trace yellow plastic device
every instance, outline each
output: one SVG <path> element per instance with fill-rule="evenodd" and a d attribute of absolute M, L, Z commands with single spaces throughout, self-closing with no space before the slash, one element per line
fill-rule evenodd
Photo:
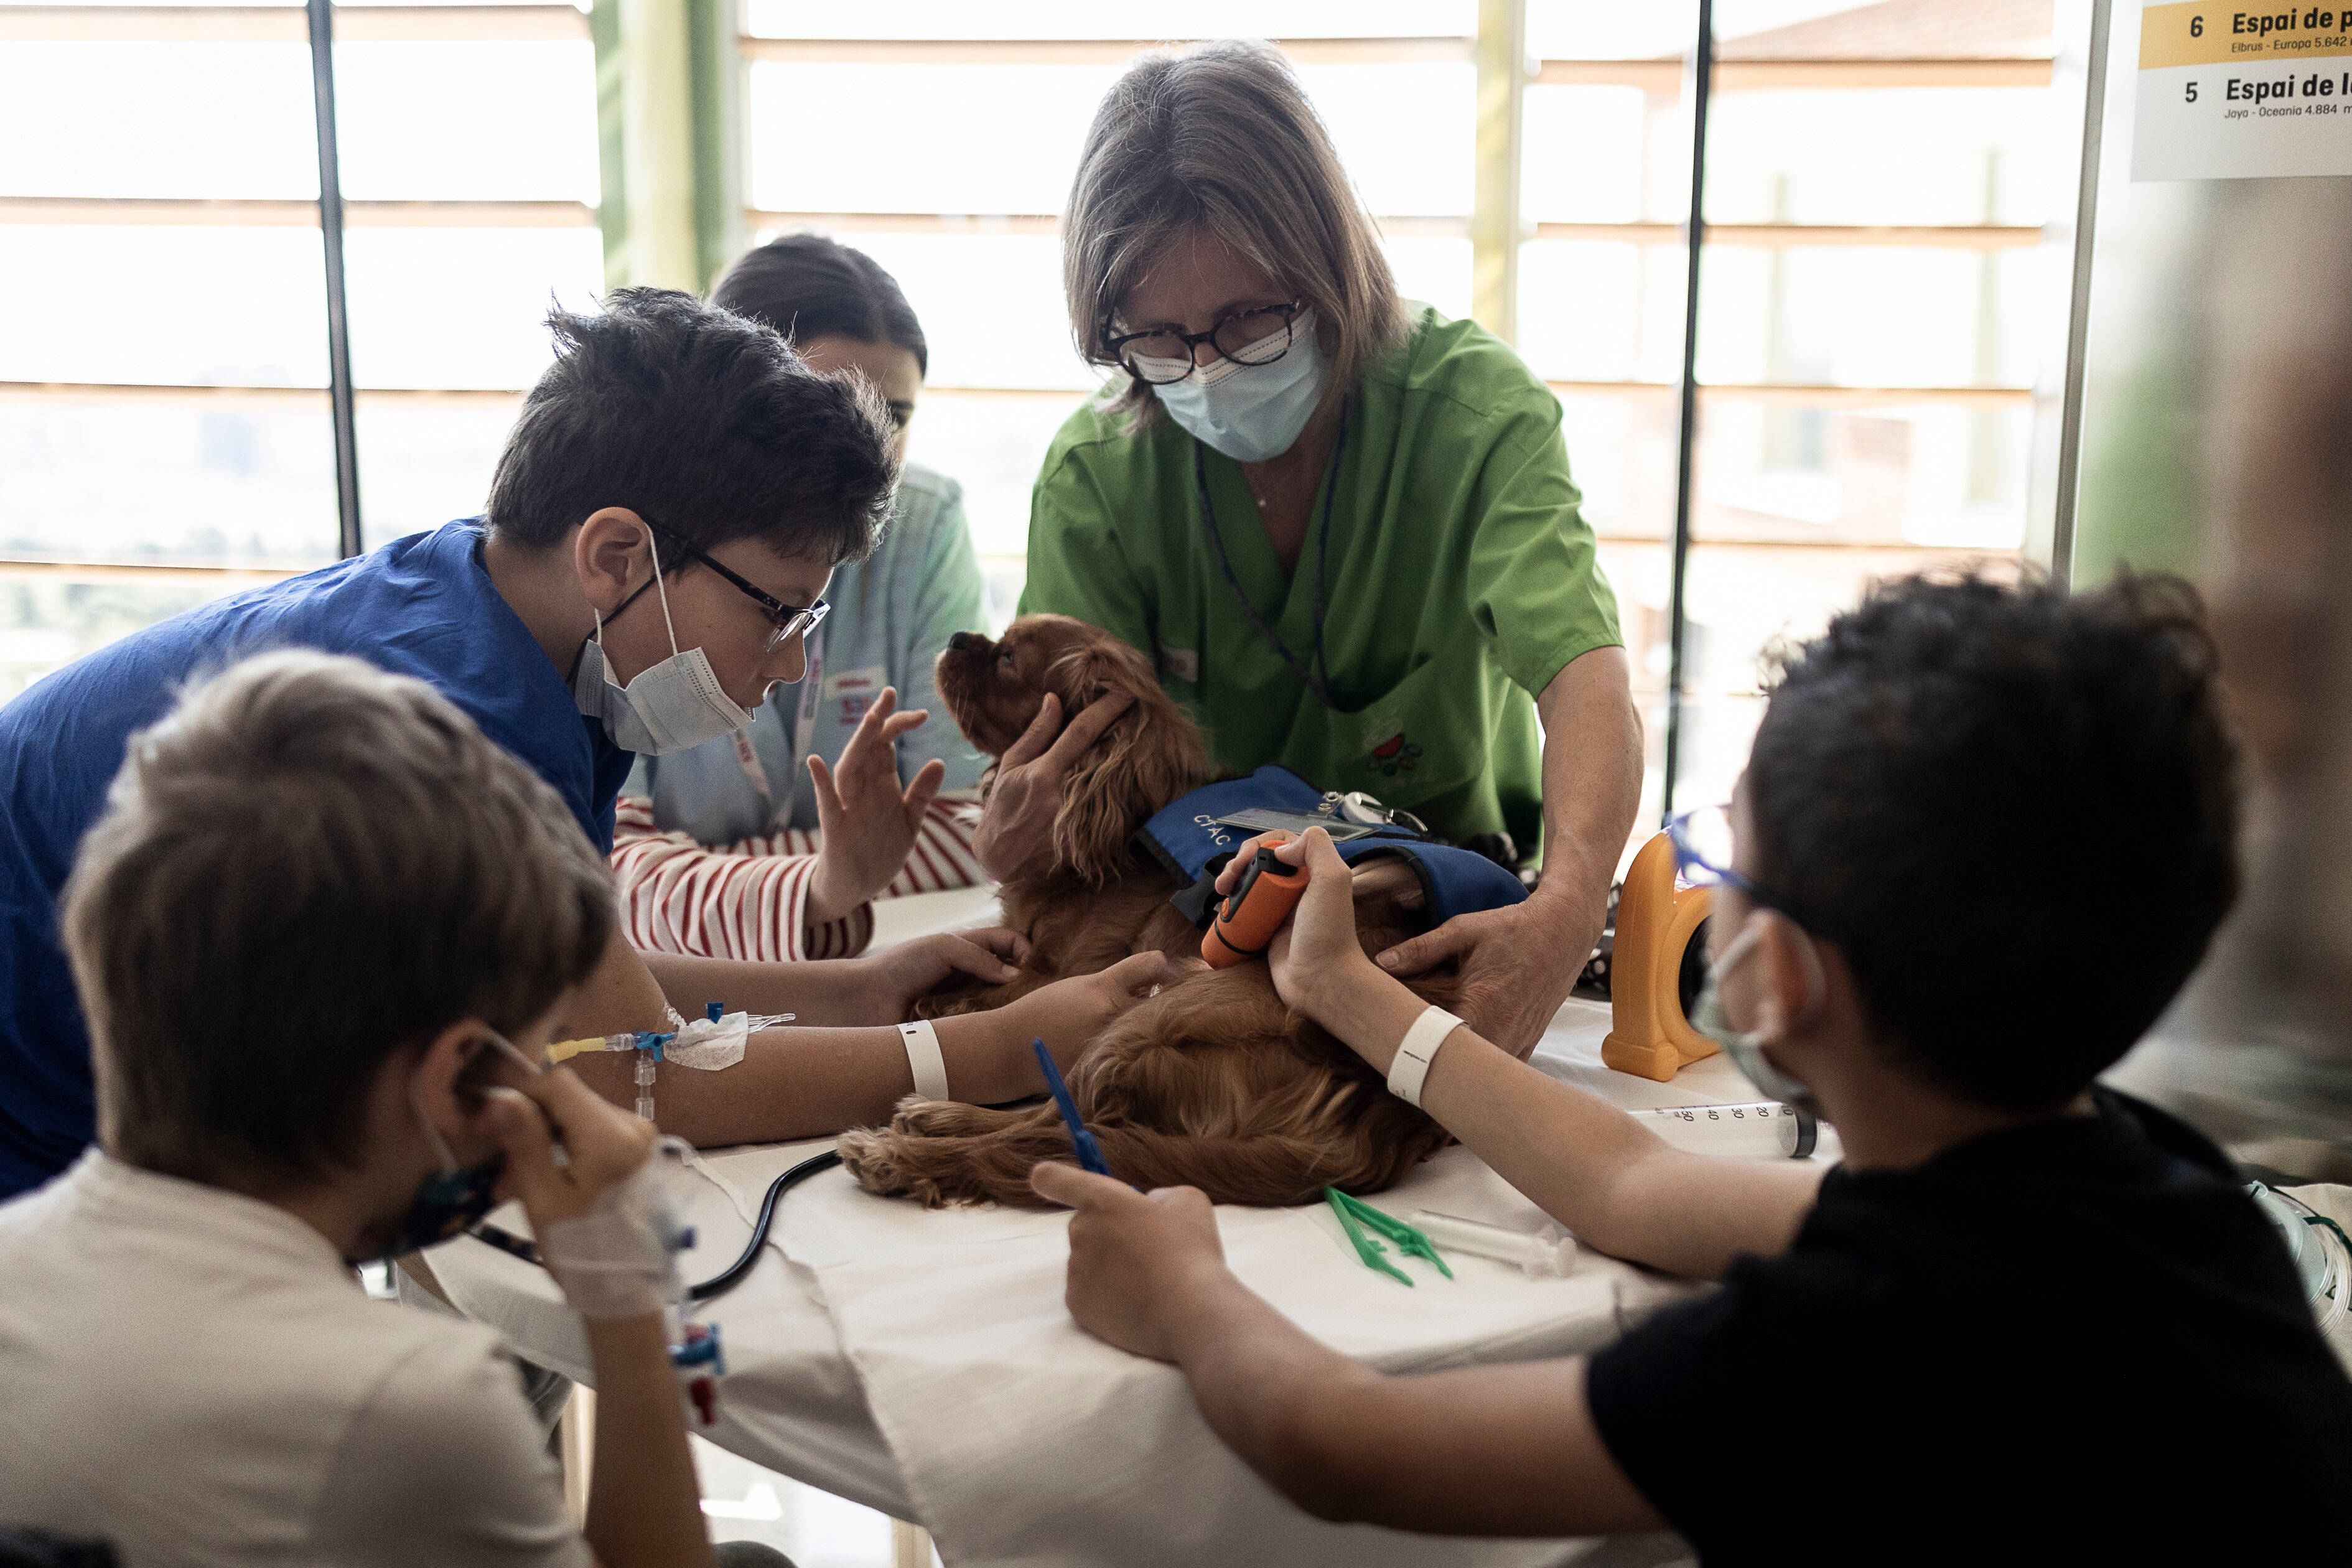
<path fill-rule="evenodd" d="M 1712 887 L 1677 888 L 1675 854 L 1667 834 L 1656 834 L 1636 855 L 1623 882 L 1619 902 L 1612 959 L 1612 1027 L 1601 1047 L 1602 1061 L 1612 1068 L 1662 1082 L 1670 1081 L 1685 1065 L 1714 1054 L 1720 1048 L 1693 1026 L 1685 1013 L 1683 977 L 1686 956 L 1712 907 Z"/>

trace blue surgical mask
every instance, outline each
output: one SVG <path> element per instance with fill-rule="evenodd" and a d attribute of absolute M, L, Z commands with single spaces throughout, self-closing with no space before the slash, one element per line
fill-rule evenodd
<path fill-rule="evenodd" d="M 754 717 L 727 696 L 700 647 L 679 651 L 671 619 L 656 543 L 647 531 L 655 573 L 654 580 L 673 651 L 671 656 L 642 671 L 625 687 L 613 679 L 604 654 L 601 614 L 595 613 L 595 633 L 583 647 L 573 679 L 575 704 L 581 713 L 599 717 L 609 739 L 623 749 L 641 754 L 658 755 L 688 749 L 751 726 Z"/>
<path fill-rule="evenodd" d="M 1184 380 L 1152 387 L 1167 414 L 1181 429 L 1237 463 L 1261 462 L 1281 455 L 1297 441 L 1321 399 L 1328 374 L 1317 337 L 1313 311 L 1302 313 L 1293 325 L 1293 345 L 1279 360 L 1250 366 L 1226 358 L 1197 369 Z"/>
<path fill-rule="evenodd" d="M 1720 958 L 1712 963 L 1690 1014 L 1691 1025 L 1717 1044 L 1747 1080 L 1760 1093 L 1818 1119 L 1822 1117 L 1820 1103 L 1806 1085 L 1776 1067 L 1765 1054 L 1764 1030 L 1739 1031 L 1724 1016 L 1719 997 L 1719 980 L 1754 948 L 1762 928 L 1751 922 L 1738 935 Z M 1806 952 L 1817 978 L 1822 978 L 1818 959 L 1807 945 Z"/>
<path fill-rule="evenodd" d="M 412 1084 L 411 1106 L 443 1169 L 421 1182 L 405 1214 L 381 1246 L 371 1236 L 364 1256 L 346 1260 L 354 1263 L 387 1261 L 452 1238 L 470 1227 L 497 1205 L 496 1189 L 503 1170 L 503 1153 L 475 1166 L 459 1166 L 449 1145 L 425 1114 Z"/>

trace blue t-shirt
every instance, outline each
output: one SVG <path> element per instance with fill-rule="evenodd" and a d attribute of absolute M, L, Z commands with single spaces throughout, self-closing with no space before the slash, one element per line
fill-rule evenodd
<path fill-rule="evenodd" d="M 37 1185 L 67 1167 L 95 1135 L 88 1034 L 58 938 L 56 904 L 83 834 L 100 813 L 131 734 L 161 719 L 187 684 L 259 651 L 295 646 L 349 655 L 431 684 L 561 794 L 592 842 L 610 852 L 615 797 L 634 758 L 605 737 L 599 720 L 582 716 L 565 680 L 492 584 L 480 558 L 481 527 L 468 520 L 399 540 L 371 553 L 296 578 L 224 598 L 130 636 L 40 680 L 0 710 L 0 1200 Z"/>

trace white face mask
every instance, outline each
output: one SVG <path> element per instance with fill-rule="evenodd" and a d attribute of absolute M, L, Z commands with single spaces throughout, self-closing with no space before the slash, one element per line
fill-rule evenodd
<path fill-rule="evenodd" d="M 1309 310 L 1294 321 L 1292 348 L 1269 364 L 1245 365 L 1227 358 L 1196 369 L 1188 378 L 1152 388 L 1166 412 L 1180 426 L 1213 449 L 1238 462 L 1259 462 L 1279 456 L 1296 442 L 1320 400 L 1327 373 L 1316 334 L 1314 313 Z"/>
<path fill-rule="evenodd" d="M 684 750 L 750 726 L 754 717 L 727 696 L 700 647 L 679 652 L 662 580 L 657 548 L 648 528 L 648 546 L 653 557 L 656 585 L 673 651 L 671 656 L 643 671 L 624 688 L 612 679 L 603 648 L 602 614 L 593 611 L 597 630 L 583 647 L 572 683 L 576 705 L 582 713 L 600 718 L 608 737 L 617 745 L 639 754 L 660 754 Z"/>
<path fill-rule="evenodd" d="M 1779 1068 L 1764 1053 L 1766 1029 L 1741 1031 L 1731 1026 L 1722 1011 L 1717 983 L 1755 946 L 1763 928 L 1752 922 L 1741 931 L 1720 958 L 1713 963 L 1689 1017 L 1693 1026 L 1716 1042 L 1750 1084 L 1764 1095 L 1818 1119 L 1822 1116 L 1817 1099 L 1802 1082 Z M 1814 987 L 1824 987 L 1827 980 L 1808 939 L 1804 946 Z"/>

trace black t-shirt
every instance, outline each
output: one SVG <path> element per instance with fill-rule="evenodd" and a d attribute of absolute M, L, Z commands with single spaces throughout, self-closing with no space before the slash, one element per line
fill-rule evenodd
<path fill-rule="evenodd" d="M 1633 1483 L 1714 1568 L 1738 1563 L 2352 1563 L 2352 1389 L 2315 1327 L 2284 1246 L 2211 1143 L 2180 1122 L 2139 1101 L 2101 1089 L 2095 1116 L 2059 1119 L 1981 1137 L 1907 1172 L 1832 1172 L 1789 1253 L 1735 1262 L 1720 1289 L 1660 1311 L 1591 1361 L 1589 1399 L 1601 1436 Z"/>

